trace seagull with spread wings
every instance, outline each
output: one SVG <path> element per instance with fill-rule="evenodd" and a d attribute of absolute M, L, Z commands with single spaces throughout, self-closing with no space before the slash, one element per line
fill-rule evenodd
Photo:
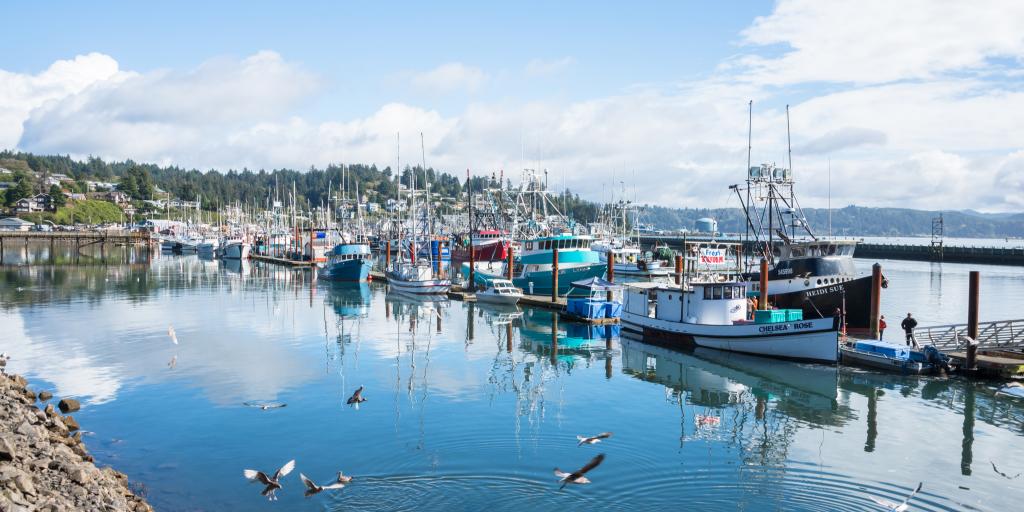
<path fill-rule="evenodd" d="M 872 496 L 871 498 L 874 502 L 892 512 L 906 512 L 909 508 L 909 501 L 921 490 L 923 483 L 919 483 L 915 490 L 905 499 L 901 503 L 897 503 L 884 499 Z"/>
<path fill-rule="evenodd" d="M 247 469 L 243 470 L 243 475 L 251 481 L 257 481 L 266 485 L 261 494 L 268 497 L 271 501 L 276 500 L 275 491 L 281 488 L 280 479 L 290 473 L 295 468 L 295 459 L 288 462 L 270 476 L 261 471 Z"/>
<path fill-rule="evenodd" d="M 364 386 L 360 386 L 347 401 L 346 403 L 350 405 L 357 404 L 361 403 L 366 401 L 366 398 L 361 395 L 364 389 Z"/>
<path fill-rule="evenodd" d="M 322 486 L 318 485 L 300 472 L 300 479 L 305 485 L 307 489 L 304 496 L 308 497 L 317 494 L 326 490 L 341 489 L 345 487 L 345 483 L 338 482 L 328 485 Z"/>
<path fill-rule="evenodd" d="M 587 444 L 595 444 L 601 442 L 601 440 L 606 439 L 612 437 L 613 433 L 611 432 L 603 432 L 593 436 L 585 436 L 577 435 L 578 443 L 577 447 Z"/>
<path fill-rule="evenodd" d="M 595 468 L 603 462 L 605 455 L 603 453 L 596 456 L 592 459 L 583 467 L 571 473 L 562 472 L 557 466 L 554 470 L 555 476 L 559 478 L 559 482 L 562 484 L 560 488 L 564 488 L 567 484 L 587 484 L 592 482 L 583 475 Z"/>

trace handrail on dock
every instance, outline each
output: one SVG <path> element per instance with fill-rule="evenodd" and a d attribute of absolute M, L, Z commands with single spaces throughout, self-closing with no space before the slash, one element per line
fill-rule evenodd
<path fill-rule="evenodd" d="M 979 323 L 977 342 L 979 349 L 1010 349 L 1024 347 L 1024 319 L 985 322 Z M 919 327 L 914 330 L 914 335 L 919 344 L 929 344 L 942 351 L 965 350 L 969 342 L 967 335 L 968 329 L 967 324 L 950 324 L 937 326 Z"/>

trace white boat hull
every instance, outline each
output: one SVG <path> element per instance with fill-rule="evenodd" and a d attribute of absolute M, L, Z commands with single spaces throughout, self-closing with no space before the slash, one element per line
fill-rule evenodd
<path fill-rule="evenodd" d="M 625 329 L 644 334 L 645 338 L 661 339 L 673 343 L 689 344 L 733 352 L 788 359 L 832 363 L 838 362 L 838 331 L 834 319 L 828 318 L 768 324 L 753 324 L 719 325 L 697 324 L 653 318 L 624 311 L 621 320 Z"/>
<path fill-rule="evenodd" d="M 419 295 L 437 295 L 446 294 L 449 290 L 451 286 L 450 281 L 446 280 L 412 281 L 408 281 L 393 279 L 389 279 L 389 286 L 392 290 L 404 293 L 409 293 Z"/>
<path fill-rule="evenodd" d="M 486 293 L 476 293 L 476 298 L 477 302 L 484 303 L 504 305 L 514 305 L 518 303 L 522 296 L 520 295 L 502 295 Z"/>

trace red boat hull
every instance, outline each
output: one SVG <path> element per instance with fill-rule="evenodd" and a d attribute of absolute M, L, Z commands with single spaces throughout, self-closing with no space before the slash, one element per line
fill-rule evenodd
<path fill-rule="evenodd" d="M 473 246 L 473 256 L 474 260 L 479 262 L 492 261 L 503 261 L 507 258 L 510 244 L 508 240 L 497 240 L 492 242 Z M 451 258 L 453 262 L 468 262 L 470 258 L 469 248 L 461 246 L 451 248 Z"/>

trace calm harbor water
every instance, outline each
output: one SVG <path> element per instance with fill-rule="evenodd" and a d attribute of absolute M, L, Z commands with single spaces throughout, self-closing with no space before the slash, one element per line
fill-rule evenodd
<path fill-rule="evenodd" d="M 121 254 L 103 264 L 51 265 L 29 254 L 39 265 L 2 267 L 0 279 L 0 350 L 12 354 L 9 370 L 26 375 L 34 387 L 84 400 L 78 419 L 91 433 L 85 439 L 98 462 L 126 472 L 159 510 L 388 510 L 403 509 L 492 510 L 636 510 L 691 507 L 715 510 L 874 510 L 870 495 L 898 501 L 920 481 L 925 485 L 912 510 L 1019 510 L 1024 478 L 1005 479 L 991 466 L 1011 476 L 1024 471 L 1024 402 L 995 394 L 996 385 L 951 379 L 911 378 L 829 366 L 797 364 L 709 351 L 681 352 L 617 336 L 615 329 L 591 329 L 556 321 L 548 311 L 504 310 L 450 301 L 426 302 L 387 294 L 383 285 L 339 285 L 310 281 L 308 273 L 271 266 L 203 261 L 194 256 L 146 258 Z M 910 310 L 926 325 L 964 322 L 968 265 L 883 261 L 891 285 L 883 294 L 883 309 L 893 326 Z M 1024 268 L 983 266 L 982 320 L 1017 318 L 1024 295 Z M 293 457 L 298 465 L 272 503 L 241 475 L 243 467 L 272 471 Z M 607 460 L 590 474 L 593 484 L 558 490 L 552 468 L 576 469 L 597 453 L 607 453 Z M 340 470 L 357 478 L 345 489 L 304 499 L 298 472 L 327 483 Z M 614 431 L 614 437 L 596 446 L 577 447 L 575 435 Z M 368 400 L 357 409 L 343 403 L 360 384 Z M 279 401 L 288 407 L 266 411 L 242 405 L 248 401 Z M 171 343 L 167 330 L 173 324 L 179 344 Z"/>

